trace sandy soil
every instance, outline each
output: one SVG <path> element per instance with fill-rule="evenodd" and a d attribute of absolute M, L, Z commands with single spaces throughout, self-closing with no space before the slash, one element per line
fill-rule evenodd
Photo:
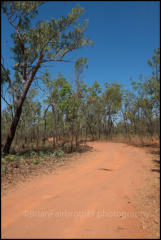
<path fill-rule="evenodd" d="M 43 238 L 75 238 L 124 238 L 159 238 L 159 172 L 159 157 L 153 149 L 139 148 L 120 143 L 95 142 L 88 144 L 94 148 L 90 151 L 80 154 L 76 154 L 73 160 L 69 161 L 63 167 L 58 168 L 48 175 L 40 176 L 35 178 L 30 181 L 17 186 L 14 190 L 10 191 L 2 197 L 2 238 L 20 238 Z"/>

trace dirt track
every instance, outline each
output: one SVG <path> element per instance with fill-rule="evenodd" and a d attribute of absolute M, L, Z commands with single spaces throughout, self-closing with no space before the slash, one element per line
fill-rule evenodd
<path fill-rule="evenodd" d="M 153 163 L 153 155 L 146 153 L 144 149 L 134 147 L 119 143 L 113 143 L 95 142 L 89 144 L 94 150 L 83 153 L 75 157 L 77 158 L 63 167 L 59 168 L 51 174 L 46 176 L 41 176 L 19 186 L 14 191 L 10 191 L 7 195 L 2 197 L 2 238 L 82 238 L 159 238 L 159 213 L 157 212 L 159 207 L 159 200 L 154 196 L 147 210 L 143 195 L 150 196 L 153 187 L 159 189 L 159 172 L 152 171 Z"/>

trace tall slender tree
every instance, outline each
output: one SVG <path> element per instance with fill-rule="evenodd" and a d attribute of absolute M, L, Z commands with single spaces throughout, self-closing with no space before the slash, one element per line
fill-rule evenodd
<path fill-rule="evenodd" d="M 5 154 L 9 153 L 10 147 L 14 138 L 17 126 L 21 115 L 22 109 L 26 96 L 31 85 L 43 63 L 54 61 L 66 61 L 62 59 L 70 52 L 76 49 L 92 44 L 92 42 L 86 38 L 84 38 L 84 32 L 88 23 L 86 19 L 83 25 L 76 24 L 78 19 L 80 18 L 83 13 L 83 8 L 79 7 L 72 8 L 72 12 L 65 17 L 61 16 L 58 20 L 52 19 L 49 21 L 40 21 L 36 26 L 32 26 L 31 20 L 38 14 L 38 7 L 45 3 L 44 2 L 38 1 L 4 1 L 2 4 L 2 8 L 7 17 L 9 22 L 15 31 L 11 36 L 15 45 L 12 49 L 15 64 L 13 68 L 19 76 L 20 82 L 20 87 L 21 91 L 18 93 L 18 97 L 15 103 L 15 111 L 6 140 L 3 151 Z M 3 79 L 9 81 L 7 82 L 12 83 L 8 72 L 3 63 L 1 70 L 3 67 Z M 73 26 L 74 25 L 74 30 L 67 30 Z"/>

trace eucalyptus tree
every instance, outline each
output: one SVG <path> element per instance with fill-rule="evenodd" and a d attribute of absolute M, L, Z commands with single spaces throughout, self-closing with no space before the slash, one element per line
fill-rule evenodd
<path fill-rule="evenodd" d="M 25 101 L 23 107 L 19 122 L 17 127 L 16 136 L 15 134 L 16 142 L 20 141 L 25 143 L 23 144 L 27 144 L 27 141 L 32 142 L 34 139 L 34 126 L 36 126 L 37 122 L 36 120 L 40 115 L 41 112 L 38 111 L 40 111 L 41 105 L 37 99 L 36 102 L 34 98 L 37 94 L 37 90 L 36 92 L 34 88 L 30 88 L 30 89 L 27 96 Z M 38 116 L 36 115 L 38 114 Z M 38 113 L 39 112 L 39 115 Z"/>
<path fill-rule="evenodd" d="M 62 107 L 62 103 L 67 104 L 66 99 L 72 90 L 70 85 L 65 78 L 60 72 L 57 77 L 52 80 L 48 74 L 49 73 L 46 73 L 46 77 L 43 77 L 43 81 L 45 85 L 48 90 L 48 94 L 46 99 L 44 101 L 47 105 L 47 107 L 45 111 L 47 111 L 48 108 L 51 107 L 53 116 L 53 123 L 52 130 L 53 128 L 52 135 L 54 140 L 55 138 L 55 143 L 53 144 L 57 144 L 61 137 L 62 136 L 65 134 L 65 129 L 67 128 L 66 124 L 67 125 L 64 118 L 64 110 Z M 45 125 L 46 123 L 46 118 L 45 120 Z"/>
<path fill-rule="evenodd" d="M 76 94 L 72 89 L 71 85 L 68 83 L 66 83 L 60 91 L 60 94 L 61 98 L 59 102 L 59 106 L 61 110 L 63 113 L 65 126 L 66 128 L 65 135 L 68 135 L 68 140 L 70 140 L 71 144 L 71 151 L 73 150 L 73 146 L 74 136 L 76 136 L 77 132 L 77 123 L 79 115 L 78 112 L 79 107 L 80 103 L 78 98 L 77 98 Z M 76 139 L 76 146 L 77 144 L 77 137 Z"/>
<path fill-rule="evenodd" d="M 92 137 L 92 140 L 94 140 L 97 135 L 98 132 L 100 128 L 101 116 L 102 109 L 101 100 L 101 89 L 99 83 L 96 81 L 95 81 L 92 86 L 88 88 L 88 92 L 85 109 L 84 108 L 84 112 L 86 119 L 86 126 L 90 133 Z"/>
<path fill-rule="evenodd" d="M 88 59 L 86 57 L 82 58 L 84 57 L 80 57 L 80 59 L 79 57 L 75 63 L 74 67 L 75 77 L 75 91 L 76 91 L 79 98 L 80 92 L 81 84 L 83 84 L 82 74 L 84 70 L 84 68 L 88 68 Z"/>
<path fill-rule="evenodd" d="M 106 82 L 105 84 L 106 88 L 103 94 L 103 99 L 106 113 L 105 118 L 106 125 L 105 130 L 105 132 L 106 138 L 111 135 L 112 129 L 114 125 L 114 116 L 117 115 L 118 111 L 121 109 L 122 101 L 122 96 L 121 85 L 117 83 L 111 83 Z"/>
<path fill-rule="evenodd" d="M 153 55 L 151 60 L 147 60 L 149 65 L 152 69 L 152 76 L 145 79 L 142 86 L 144 93 L 145 91 L 144 104 L 144 110 L 147 121 L 149 132 L 152 135 L 157 133 L 160 137 L 160 47 L 154 49 L 154 55 Z"/>
<path fill-rule="evenodd" d="M 136 94 L 135 98 L 131 104 L 131 110 L 128 114 L 129 118 L 133 124 L 134 128 L 134 132 L 135 134 L 148 135 L 148 134 L 152 137 L 154 133 L 153 119 L 155 115 L 155 107 L 154 102 L 152 98 L 151 94 L 147 93 L 149 92 L 149 88 L 147 88 L 147 81 L 146 79 L 139 82 L 132 82 L 133 87 L 135 90 L 135 94 Z"/>
<path fill-rule="evenodd" d="M 83 77 L 82 75 L 84 71 L 85 68 L 88 68 L 88 61 L 87 57 L 79 57 L 75 63 L 74 67 L 75 79 L 75 85 L 74 92 L 75 90 L 74 98 L 76 102 L 75 103 L 77 107 L 77 119 L 75 119 L 75 136 L 76 148 L 78 145 L 78 141 L 80 133 L 81 130 L 82 132 L 83 122 L 83 114 L 82 109 L 84 105 L 84 99 L 85 95 L 84 95 L 86 90 L 86 86 L 84 83 Z"/>
<path fill-rule="evenodd" d="M 47 98 L 44 101 L 47 105 L 46 111 L 50 105 L 52 110 L 53 116 L 53 138 L 57 141 L 54 143 L 58 143 L 59 138 L 64 138 L 64 141 L 68 139 L 71 143 L 71 149 L 73 148 L 73 144 L 74 138 L 75 136 L 75 142 L 77 147 L 78 141 L 80 124 L 82 116 L 82 108 L 81 104 L 83 104 L 83 97 L 85 85 L 82 84 L 82 81 L 79 85 L 79 97 L 76 89 L 74 90 L 70 84 L 64 77 L 60 72 L 57 77 L 52 80 L 48 73 L 46 72 L 42 77 L 43 81 L 45 85 L 48 90 Z M 45 127 L 46 125 L 46 118 L 45 120 Z"/>
<path fill-rule="evenodd" d="M 15 104 L 15 111 L 7 137 L 3 151 L 5 154 L 9 153 L 10 147 L 14 138 L 16 130 L 21 114 L 23 105 L 30 87 L 37 74 L 44 63 L 54 61 L 66 61 L 62 59 L 70 52 L 76 49 L 92 44 L 92 42 L 86 38 L 84 38 L 84 32 L 88 23 L 86 19 L 82 25 L 76 24 L 78 19 L 80 18 L 83 13 L 83 8 L 79 7 L 72 8 L 72 12 L 65 17 L 61 16 L 57 21 L 53 18 L 48 21 L 39 21 L 34 27 L 31 20 L 38 14 L 38 7 L 45 3 L 42 1 L 4 1 L 2 4 L 2 8 L 7 17 L 9 22 L 15 31 L 11 36 L 13 40 L 14 45 L 12 49 L 15 64 L 12 68 L 19 74 L 21 90 Z M 12 83 L 12 80 L 9 75 L 8 68 L 7 70 L 3 64 L 2 68 L 5 75 L 5 80 Z M 74 30 L 70 30 L 74 26 Z"/>
<path fill-rule="evenodd" d="M 152 56 L 152 60 L 148 60 L 148 64 L 152 67 L 152 77 L 148 79 L 148 80 L 145 87 L 147 92 L 151 95 L 151 100 L 153 103 L 153 109 L 154 117 L 156 124 L 155 123 L 158 136 L 160 136 L 160 47 L 157 47 L 159 48 L 154 49 L 154 55 Z"/>
<path fill-rule="evenodd" d="M 123 100 L 123 107 L 122 112 L 123 114 L 126 133 L 132 134 L 136 134 L 141 136 L 145 136 L 150 135 L 151 137 L 155 134 L 159 134 L 159 130 L 160 124 L 159 125 L 160 111 L 160 56 L 160 48 L 158 48 L 153 50 L 156 55 L 152 56 L 152 60 L 148 60 L 148 63 L 153 69 L 151 77 L 144 77 L 140 75 L 138 80 L 134 82 L 131 78 L 132 87 L 132 91 L 126 91 Z"/>
<path fill-rule="evenodd" d="M 153 49 L 155 54 L 152 56 L 152 60 L 148 60 L 148 63 L 151 68 L 152 66 L 152 76 L 150 77 L 143 78 L 143 77 L 136 82 L 134 80 L 132 83 L 133 87 L 136 91 L 137 93 L 138 105 L 141 110 L 142 116 L 142 126 L 145 131 L 143 132 L 147 132 L 151 137 L 155 134 L 157 133 L 159 136 L 160 130 L 159 132 L 160 124 L 160 73 L 160 48 Z"/>

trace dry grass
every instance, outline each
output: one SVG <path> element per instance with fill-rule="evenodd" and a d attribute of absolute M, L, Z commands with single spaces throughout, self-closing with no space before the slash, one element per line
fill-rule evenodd
<path fill-rule="evenodd" d="M 149 146 L 153 145 L 158 146 L 160 145 L 160 139 L 157 137 L 153 137 L 153 138 L 145 136 L 146 137 L 142 136 L 135 135 L 131 136 L 127 136 L 119 135 L 117 136 L 112 138 L 112 141 L 115 142 L 120 142 L 136 146 Z"/>

